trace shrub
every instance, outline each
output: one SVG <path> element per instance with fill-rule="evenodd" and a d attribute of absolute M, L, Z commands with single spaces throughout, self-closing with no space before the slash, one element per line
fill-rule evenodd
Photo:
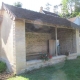
<path fill-rule="evenodd" d="M 4 72 L 5 71 L 7 67 L 6 68 L 6 63 L 5 63 L 1 61 L 0 62 L 0 73 Z"/>
<path fill-rule="evenodd" d="M 65 52 L 65 55 L 68 56 L 69 56 L 70 52 Z"/>
<path fill-rule="evenodd" d="M 44 60 L 48 60 L 49 58 L 47 54 L 43 53 L 42 55 L 41 53 L 41 58 L 40 59 Z"/>

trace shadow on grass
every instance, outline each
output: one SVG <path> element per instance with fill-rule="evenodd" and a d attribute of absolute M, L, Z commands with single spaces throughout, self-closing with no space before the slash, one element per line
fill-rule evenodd
<path fill-rule="evenodd" d="M 59 69 L 54 68 L 56 67 L 50 66 L 52 67 L 41 68 L 43 69 L 38 70 L 28 73 L 21 75 L 24 77 L 29 78 L 29 80 L 68 80 L 65 73 L 63 73 L 65 72 Z"/>
<path fill-rule="evenodd" d="M 36 70 L 26 73 L 22 74 L 23 75 L 17 76 L 20 77 L 19 79 L 18 78 L 17 79 L 18 80 L 64 80 L 68 80 L 65 73 L 63 73 L 65 72 L 60 69 L 64 66 L 65 63 L 59 63 L 59 64 L 52 66 L 48 66 L 50 67 L 43 68 Z M 8 79 L 11 80 L 17 80 L 16 79 L 13 79 Z M 23 79 L 20 79 L 21 78 L 22 78 Z"/>

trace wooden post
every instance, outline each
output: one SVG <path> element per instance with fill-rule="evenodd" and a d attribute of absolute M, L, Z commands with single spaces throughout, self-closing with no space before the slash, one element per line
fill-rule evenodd
<path fill-rule="evenodd" d="M 56 57 L 58 55 L 57 52 L 57 25 L 55 28 L 55 33 L 56 45 Z"/>

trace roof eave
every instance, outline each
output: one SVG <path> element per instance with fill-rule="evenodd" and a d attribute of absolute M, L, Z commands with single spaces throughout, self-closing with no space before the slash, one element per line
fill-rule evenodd
<path fill-rule="evenodd" d="M 74 24 L 76 23 L 71 22 L 71 27 L 74 29 L 80 29 L 80 25 Z"/>

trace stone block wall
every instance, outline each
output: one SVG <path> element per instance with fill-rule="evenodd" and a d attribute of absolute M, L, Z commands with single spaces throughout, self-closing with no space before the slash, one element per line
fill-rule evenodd
<path fill-rule="evenodd" d="M 27 44 L 26 49 L 27 53 L 26 51 L 27 54 L 30 53 L 28 54 L 32 53 L 41 52 L 45 52 L 46 53 L 48 49 L 47 41 L 51 39 L 55 40 L 55 29 L 54 27 L 51 33 L 39 33 L 31 32 L 33 33 L 27 32 L 26 33 L 26 46 Z M 76 36 L 76 30 L 74 29 L 60 28 L 58 28 L 57 31 L 57 37 L 59 41 L 60 45 L 60 54 L 65 54 L 66 52 L 75 53 L 77 52 L 76 45 L 76 38 L 77 34 Z"/>
<path fill-rule="evenodd" d="M 30 71 L 36 69 L 37 69 L 44 67 L 49 66 L 59 63 L 61 63 L 57 66 L 60 67 L 62 66 L 62 68 L 65 63 L 66 57 L 67 56 L 63 55 L 61 56 L 56 56 L 52 58 L 47 61 L 39 60 L 27 61 L 26 65 L 27 67 L 26 66 L 26 71 Z M 56 68 L 55 65 L 54 67 Z"/>
<path fill-rule="evenodd" d="M 26 32 L 26 56 L 27 56 L 26 60 L 35 59 L 39 59 L 41 55 L 39 54 L 45 54 L 46 53 L 47 55 L 48 51 L 48 40 L 51 39 L 51 34 L 49 33 L 42 33 L 30 32 Z"/>
<path fill-rule="evenodd" d="M 75 35 L 76 37 L 75 33 L 76 35 L 75 31 L 77 30 L 69 29 L 58 29 L 58 38 L 60 42 L 60 52 L 63 54 L 67 53 L 65 52 L 76 53 L 76 45 L 75 47 L 76 43 L 76 39 Z"/>
<path fill-rule="evenodd" d="M 0 40 L 1 42 L 0 47 L 1 45 L 1 51 L 0 49 L 1 53 L 0 51 L 1 55 L 1 60 L 5 62 L 6 62 L 8 68 L 10 72 L 13 72 L 14 66 L 14 60 L 13 56 L 14 58 L 13 53 L 13 23 L 14 23 L 10 18 L 10 17 L 5 10 L 3 13 L 3 19 L 0 29 L 1 27 L 0 35 L 1 33 L 0 37 L 1 36 Z"/>
<path fill-rule="evenodd" d="M 14 43 L 15 47 L 14 52 L 15 50 L 14 54 L 15 58 L 15 66 L 16 64 L 15 68 L 16 66 L 15 70 L 16 68 L 16 73 L 19 74 L 25 71 L 26 65 L 26 47 L 25 34 L 25 21 L 23 20 L 19 21 L 21 20 L 17 20 L 16 22 L 15 20 L 15 24 L 14 37 Z"/>
<path fill-rule="evenodd" d="M 60 28 L 58 28 L 57 31 L 57 39 L 59 40 L 60 46 L 60 54 L 65 54 L 66 52 L 75 53 L 76 53 L 76 30 L 74 29 Z M 55 28 L 54 31 L 52 33 L 52 39 L 56 40 L 55 39 Z"/>
<path fill-rule="evenodd" d="M 30 32 L 26 32 L 26 48 L 27 54 L 34 53 L 39 53 L 40 52 L 47 53 L 48 45 L 48 40 L 51 39 L 51 34 L 47 33 L 37 33 L 33 32 L 35 33 Z"/>

